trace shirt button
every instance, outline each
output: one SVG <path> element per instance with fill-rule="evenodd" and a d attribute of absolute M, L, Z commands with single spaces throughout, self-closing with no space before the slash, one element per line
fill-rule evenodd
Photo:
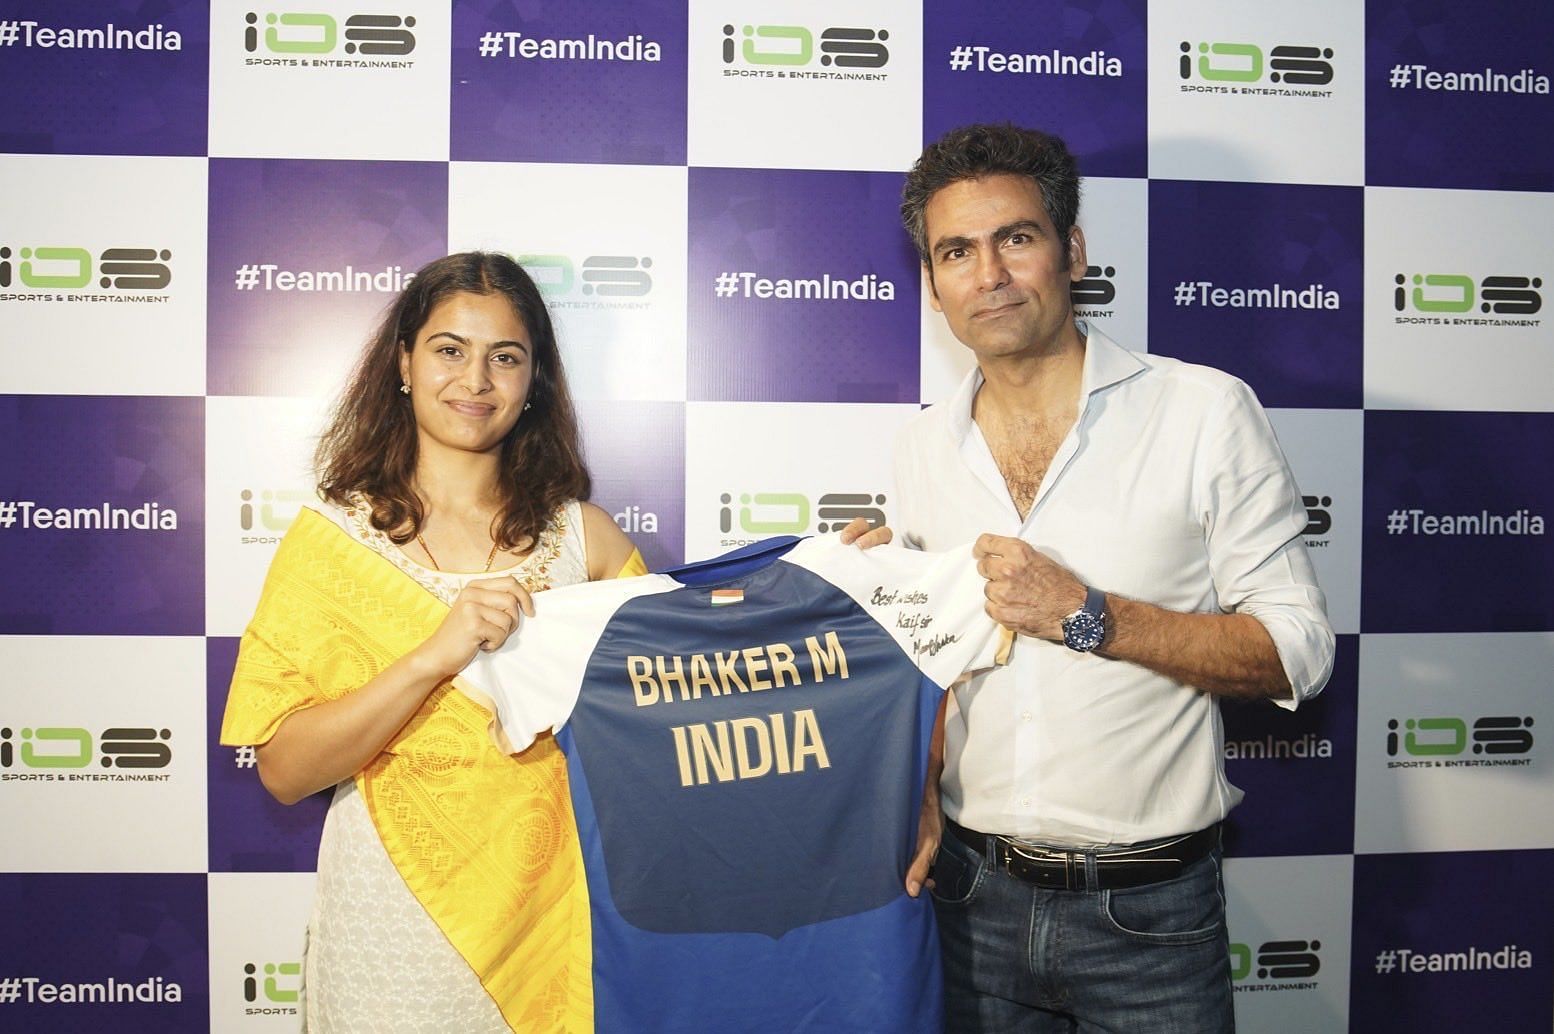
<path fill-rule="evenodd" d="M 1031 804 L 1031 800 L 1028 796 L 1024 798 L 1022 798 L 1021 803 L 1022 807 L 1028 808 Z"/>
<path fill-rule="evenodd" d="M 1024 711 L 1026 712 L 1022 712 L 1021 717 L 1022 721 L 1028 722 L 1032 720 L 1032 714 L 1028 711 Z"/>

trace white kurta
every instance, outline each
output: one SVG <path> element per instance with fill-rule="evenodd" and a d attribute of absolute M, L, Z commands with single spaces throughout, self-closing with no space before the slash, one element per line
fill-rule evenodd
<path fill-rule="evenodd" d="M 387 853 L 352 779 L 338 784 L 325 823 L 319 850 L 317 886 L 304 957 L 303 1030 L 311 1034 L 361 1034 L 458 1032 L 462 1034 L 504 1034 L 510 1030 L 496 1004 L 405 883 Z M 537 548 L 517 566 L 496 573 L 537 576 L 547 588 L 587 581 L 581 509 L 574 501 L 544 533 Z M 488 573 L 443 573 L 418 565 L 365 520 L 364 512 L 319 508 L 359 542 L 383 556 L 449 605 L 468 582 L 492 576 Z"/>

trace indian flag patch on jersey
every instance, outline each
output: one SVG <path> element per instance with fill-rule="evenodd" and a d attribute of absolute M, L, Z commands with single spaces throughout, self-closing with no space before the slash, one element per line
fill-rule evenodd
<path fill-rule="evenodd" d="M 711 606 L 718 607 L 742 603 L 744 599 L 744 593 L 743 589 L 734 588 L 712 589 L 710 595 Z"/>

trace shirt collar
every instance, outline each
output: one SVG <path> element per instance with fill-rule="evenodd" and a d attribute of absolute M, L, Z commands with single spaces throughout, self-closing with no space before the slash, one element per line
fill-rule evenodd
<path fill-rule="evenodd" d="M 1081 397 L 1086 398 L 1130 378 L 1145 369 L 1145 364 L 1136 353 L 1122 347 L 1083 319 L 1076 319 L 1076 326 L 1086 338 L 1086 349 L 1081 381 Z M 972 422 L 972 403 L 984 379 L 980 367 L 973 367 L 947 402 L 950 431 L 955 440 L 962 441 L 970 433 Z"/>

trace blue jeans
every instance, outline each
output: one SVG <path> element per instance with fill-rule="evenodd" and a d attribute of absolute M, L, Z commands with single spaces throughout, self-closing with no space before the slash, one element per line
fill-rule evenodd
<path fill-rule="evenodd" d="M 1234 1031 L 1233 998 L 1219 848 L 1186 868 L 1178 878 L 1137 888 L 1077 891 L 1043 889 L 988 869 L 981 854 L 947 833 L 934 866 L 934 899 L 944 961 L 946 1029 L 951 1034 L 1047 1034 L 1051 1032 L 1107 1032 L 1111 1034 L 1227 1034 Z M 1088 866 L 1090 887 L 1096 886 L 1094 864 Z"/>

